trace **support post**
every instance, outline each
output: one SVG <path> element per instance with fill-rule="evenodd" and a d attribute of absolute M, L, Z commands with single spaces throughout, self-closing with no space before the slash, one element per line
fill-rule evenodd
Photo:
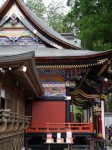
<path fill-rule="evenodd" d="M 26 150 L 28 150 L 28 142 L 27 138 L 25 142 Z"/>
<path fill-rule="evenodd" d="M 105 138 L 105 123 L 104 110 L 104 101 L 101 101 L 101 113 L 102 125 L 102 134 L 104 140 Z"/>
<path fill-rule="evenodd" d="M 1 89 L 2 83 L 0 81 L 0 110 L 1 108 Z"/>
<path fill-rule="evenodd" d="M 70 100 L 66 99 L 66 122 L 70 122 Z M 69 96 L 69 87 L 67 85 L 66 90 L 66 96 Z"/>
<path fill-rule="evenodd" d="M 92 107 L 90 107 L 90 130 L 93 134 L 93 114 Z"/>
<path fill-rule="evenodd" d="M 32 101 L 28 102 L 30 103 L 29 108 L 29 115 L 32 116 Z M 31 117 L 31 119 L 32 119 L 32 118 Z"/>

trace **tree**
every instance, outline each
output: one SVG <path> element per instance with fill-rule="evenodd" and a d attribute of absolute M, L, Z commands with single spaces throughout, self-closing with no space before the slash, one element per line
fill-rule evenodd
<path fill-rule="evenodd" d="M 43 2 L 43 0 L 28 0 L 27 3 L 27 5 L 29 8 L 31 10 L 40 18 L 44 20 L 45 20 L 45 18 L 46 8 Z"/>
<path fill-rule="evenodd" d="M 71 9 L 71 11 L 66 17 L 66 23 L 68 19 L 68 23 L 70 19 L 74 21 L 72 23 L 74 27 L 76 27 L 79 32 L 77 33 L 82 42 L 82 47 L 85 48 L 93 50 L 102 50 L 111 49 L 112 47 L 112 10 L 111 12 L 112 5 L 112 1 L 108 0 L 75 0 L 74 5 Z M 70 0 L 69 0 L 69 4 L 70 2 Z"/>
<path fill-rule="evenodd" d="M 55 30 L 58 32 L 60 32 L 60 33 L 65 31 L 66 33 L 65 29 L 65 26 L 63 20 L 65 16 L 64 11 L 64 7 L 62 3 L 59 3 L 52 1 L 52 3 L 49 3 L 48 7 L 45 7 L 45 6 L 42 0 L 28 0 L 27 3 L 27 5 L 35 14 L 46 22 L 47 22 L 49 26 L 50 26 Z"/>
<path fill-rule="evenodd" d="M 64 7 L 62 3 L 59 3 L 52 1 L 53 2 L 49 4 L 47 8 L 47 13 L 46 11 L 47 15 L 47 22 L 52 28 L 56 30 L 56 31 L 62 33 L 60 32 L 64 32 L 64 27 L 63 20 L 65 15 L 64 12 Z"/>
<path fill-rule="evenodd" d="M 112 112 L 112 92 L 108 94 L 107 99 L 105 102 L 106 103 L 105 106 L 105 111 L 108 112 Z"/>

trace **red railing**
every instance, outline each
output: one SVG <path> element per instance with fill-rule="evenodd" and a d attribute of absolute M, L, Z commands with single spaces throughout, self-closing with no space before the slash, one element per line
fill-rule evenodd
<path fill-rule="evenodd" d="M 29 133 L 31 133 L 42 132 L 40 133 L 44 132 L 42 133 L 57 132 L 65 132 L 69 131 L 74 132 L 85 132 L 92 133 L 93 131 L 93 123 L 91 122 L 89 123 L 34 123 L 29 126 L 27 130 L 26 128 L 26 132 Z"/>

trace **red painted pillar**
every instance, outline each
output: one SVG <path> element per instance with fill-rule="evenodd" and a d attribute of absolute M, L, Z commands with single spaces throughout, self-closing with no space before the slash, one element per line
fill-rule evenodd
<path fill-rule="evenodd" d="M 99 133 L 102 134 L 102 118 L 100 114 L 99 117 Z"/>
<path fill-rule="evenodd" d="M 96 116 L 96 132 L 98 135 L 99 131 L 99 116 Z"/>

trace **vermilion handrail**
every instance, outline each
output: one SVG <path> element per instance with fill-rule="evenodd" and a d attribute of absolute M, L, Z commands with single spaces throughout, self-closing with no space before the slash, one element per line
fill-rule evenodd
<path fill-rule="evenodd" d="M 30 125 L 29 126 L 27 130 L 26 128 L 26 131 L 27 133 L 31 133 L 42 132 L 40 133 L 44 132 L 42 133 L 57 132 L 65 132 L 69 131 L 74 132 L 85 132 L 92 133 L 93 131 L 93 123 L 91 122 L 89 123 L 33 123 Z"/>

